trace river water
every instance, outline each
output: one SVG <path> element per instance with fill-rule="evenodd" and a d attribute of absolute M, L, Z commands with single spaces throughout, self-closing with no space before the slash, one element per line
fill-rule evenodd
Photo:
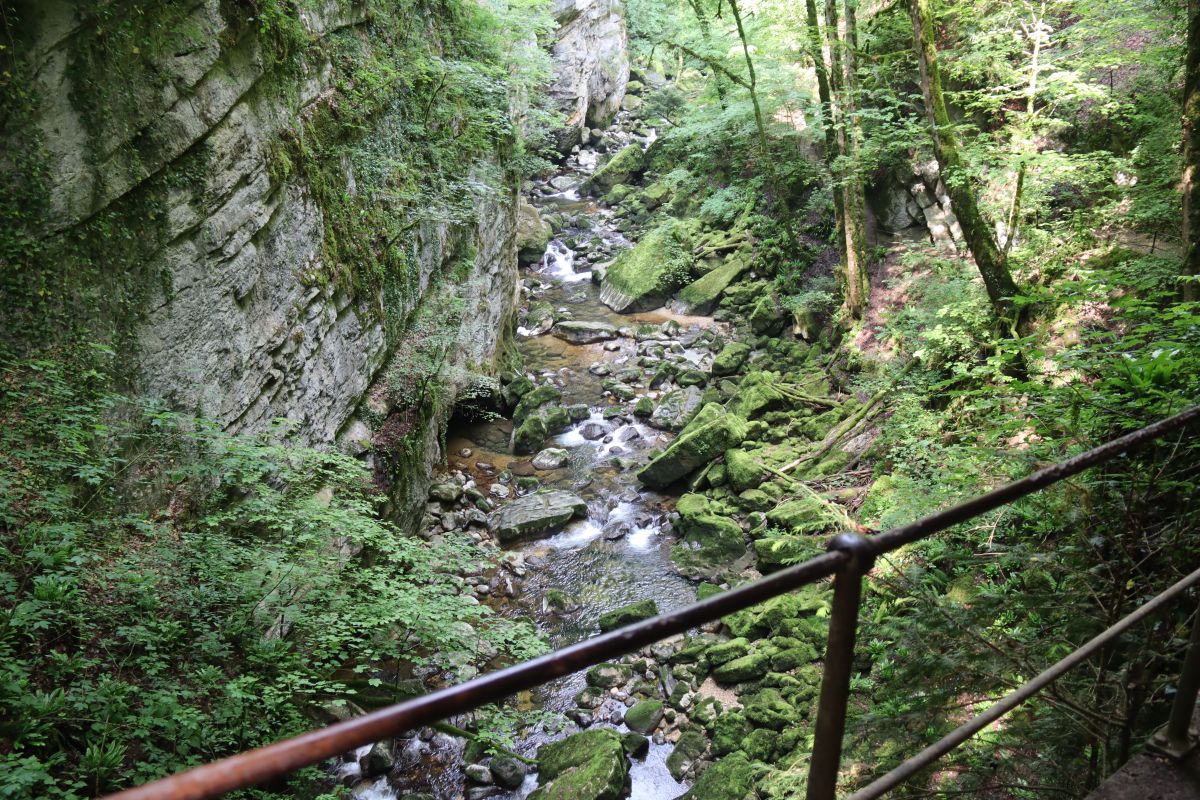
<path fill-rule="evenodd" d="M 577 185 L 585 179 L 595 158 L 585 150 L 555 181 L 536 190 L 532 201 L 546 213 L 564 214 L 570 222 L 551 239 L 541 263 L 522 271 L 524 305 L 549 303 L 557 318 L 606 323 L 622 329 L 625 335 L 609 342 L 573 345 L 552 335 L 519 328 L 517 344 L 527 372 L 561 388 L 564 405 L 587 404 L 590 415 L 544 445 L 567 449 L 568 463 L 556 470 L 533 470 L 530 456 L 513 456 L 510 446 L 512 422 L 505 419 L 455 425 L 446 439 L 452 467 L 467 472 L 484 488 L 502 471 L 536 476 L 544 488 L 572 490 L 588 502 L 588 514 L 554 535 L 517 545 L 528 569 L 513 610 L 533 618 L 554 649 L 597 634 L 600 614 L 641 600 L 654 600 L 661 613 L 688 605 L 697 599 L 694 584 L 677 574 L 669 559 L 669 517 L 675 500 L 641 487 L 632 470 L 613 463 L 616 456 L 641 461 L 648 449 L 664 447 L 673 435 L 654 429 L 628 413 L 633 403 L 621 404 L 603 390 L 602 377 L 638 367 L 639 357 L 650 347 L 668 347 L 703 369 L 712 358 L 707 349 L 690 347 L 703 329 L 715 326 L 712 318 L 679 316 L 664 310 L 634 315 L 619 315 L 599 302 L 599 289 L 591 280 L 590 263 L 601 263 L 631 244 L 617 231 L 614 213 L 579 195 Z M 674 780 L 664 764 L 672 745 L 657 740 L 644 760 L 632 761 L 632 800 L 672 800 L 688 788 Z M 564 714 L 578 713 L 573 697 L 586 686 L 583 672 L 546 684 L 518 704 Z M 517 750 L 532 757 L 539 745 L 581 729 L 570 722 L 560 730 L 537 729 L 518 744 Z M 619 719 L 626 705 L 612 697 L 592 712 L 594 723 L 625 727 L 608 719 L 615 710 Z M 375 785 L 354 795 L 363 800 L 383 800 L 396 796 L 382 778 Z M 455 784 L 461 797 L 461 772 L 455 768 L 437 788 L 451 798 Z M 532 774 L 519 791 L 490 795 L 501 800 L 522 799 L 537 786 Z M 658 395 L 639 380 L 629 378 L 640 394 Z M 620 404 L 626 413 L 614 417 L 611 409 Z"/>

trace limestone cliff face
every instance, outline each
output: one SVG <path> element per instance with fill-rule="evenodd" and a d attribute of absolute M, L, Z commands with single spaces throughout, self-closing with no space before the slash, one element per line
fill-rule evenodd
<path fill-rule="evenodd" d="M 549 92 L 566 115 L 566 127 L 559 144 L 565 152 L 578 143 L 584 127 L 605 127 L 620 108 L 629 78 L 630 65 L 624 11 L 620 0 L 555 0 L 552 13 L 559 25 L 552 53 L 555 69 L 555 81 Z"/>
<path fill-rule="evenodd" d="M 364 290 L 329 278 L 347 266 L 327 263 L 330 219 L 301 172 L 279 175 L 279 141 L 321 107 L 341 102 L 324 40 L 368 24 L 365 5 L 337 0 L 305 5 L 299 19 L 310 42 L 298 70 L 281 79 L 255 20 L 238 19 L 249 8 L 214 0 L 178 2 L 153 54 L 141 53 L 136 74 L 152 76 L 105 95 L 80 54 L 108 33 L 95 20 L 81 21 L 77 2 L 42 0 L 27 8 L 28 62 L 34 65 L 39 98 L 35 120 L 49 164 L 48 236 L 70 236 L 73 228 L 94 222 L 154 185 L 154 211 L 142 231 L 121 231 L 154 243 L 133 263 L 105 263 L 110 275 L 128 270 L 142 275 L 131 350 L 138 388 L 215 419 L 230 432 L 261 432 L 279 417 L 291 420 L 300 443 L 321 446 L 345 439 L 363 399 L 405 337 L 404 321 L 433 296 L 457 289 L 467 308 L 452 359 L 486 373 L 492 369 L 513 312 L 516 292 L 515 191 L 510 184 L 474 201 L 473 219 L 465 222 L 418 222 L 402 242 L 413 263 L 403 292 L 385 284 Z M 383 126 L 366 134 L 380 152 L 394 146 Z M 348 162 L 340 167 L 349 194 L 360 180 Z M 96 113 L 115 96 L 123 113 Z"/>

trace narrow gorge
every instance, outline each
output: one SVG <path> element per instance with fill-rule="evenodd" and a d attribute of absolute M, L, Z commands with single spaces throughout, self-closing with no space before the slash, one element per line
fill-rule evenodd
<path fill-rule="evenodd" d="M 1000 4 L 629 0 L 0 0 L 0 532 L 0 798 L 99 797 L 398 703 L 723 593 L 822 554 L 839 531 L 873 537 L 1194 404 L 1200 395 L 1193 201 L 1200 15 L 1156 0 Z M 230 796 L 327 800 L 782 800 L 806 795 L 832 605 L 824 579 L 516 696 L 295 771 Z M 1195 567 L 1197 442 L 1180 436 L 879 558 L 863 588 L 839 788 L 856 791 Z M 1166 717 L 1195 599 L 1190 595 L 1163 618 L 906 784 L 896 797 L 1083 798 Z"/>

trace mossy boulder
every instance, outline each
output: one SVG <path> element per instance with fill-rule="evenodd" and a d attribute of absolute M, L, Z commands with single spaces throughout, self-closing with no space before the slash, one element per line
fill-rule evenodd
<path fill-rule="evenodd" d="M 668 392 L 660 398 L 658 405 L 650 416 L 648 424 L 657 429 L 675 432 L 682 431 L 702 407 L 702 392 L 698 387 L 693 386 Z"/>
<path fill-rule="evenodd" d="M 606 689 L 620 685 L 629 679 L 631 675 L 630 669 L 627 665 L 606 662 L 597 665 L 589 669 L 586 674 L 586 680 L 589 685 Z"/>
<path fill-rule="evenodd" d="M 619 732 L 612 729 L 598 727 L 540 747 L 537 760 L 539 788 L 529 795 L 530 800 L 618 800 L 628 795 L 628 761 Z"/>
<path fill-rule="evenodd" d="M 681 289 L 673 308 L 680 313 L 699 314 L 709 314 L 715 309 L 729 285 L 748 268 L 748 261 L 741 259 L 731 259 L 722 265 L 710 271 Z"/>
<path fill-rule="evenodd" d="M 605 272 L 601 282 L 601 301 L 614 310 L 623 313 L 646 311 L 662 306 L 671 295 L 690 278 L 692 262 L 692 248 L 687 226 L 672 219 L 652 229 L 634 247 L 620 253 Z"/>
<path fill-rule="evenodd" d="M 732 342 L 724 347 L 715 357 L 711 366 L 711 371 L 713 375 L 719 376 L 736 374 L 748 360 L 751 352 L 750 346 L 742 342 Z"/>
<path fill-rule="evenodd" d="M 739 492 L 756 488 L 772 475 L 762 463 L 757 455 L 741 449 L 729 449 L 725 455 L 725 462 L 727 478 L 734 490 Z"/>
<path fill-rule="evenodd" d="M 742 750 L 751 760 L 767 763 L 772 763 L 779 751 L 780 734 L 776 731 L 768 728 L 755 728 L 742 742 Z"/>
<path fill-rule="evenodd" d="M 767 513 L 767 520 L 774 526 L 794 534 L 809 534 L 822 532 L 830 528 L 834 523 L 822 503 L 813 498 L 803 498 L 782 503 Z"/>
<path fill-rule="evenodd" d="M 705 652 L 705 657 L 711 666 L 721 666 L 735 659 L 748 655 L 750 651 L 750 643 L 745 637 L 738 637 L 733 639 L 711 645 Z"/>
<path fill-rule="evenodd" d="M 625 606 L 603 614 L 599 618 L 600 631 L 605 632 L 655 616 L 659 613 L 657 605 L 654 600 L 646 600 Z"/>
<path fill-rule="evenodd" d="M 753 542 L 753 547 L 757 560 L 758 569 L 765 574 L 821 554 L 824 550 L 822 540 L 813 538 L 785 535 L 759 539 Z"/>
<path fill-rule="evenodd" d="M 797 668 L 814 662 L 819 657 L 816 649 L 812 644 L 804 643 L 800 645 L 782 650 L 771 657 L 771 667 L 773 671 L 782 672 L 789 672 Z"/>
<path fill-rule="evenodd" d="M 714 722 L 712 729 L 712 753 L 717 756 L 722 756 L 738 750 L 744 738 L 752 728 L 742 712 L 731 712 L 720 715 Z"/>
<path fill-rule="evenodd" d="M 622 743 L 626 752 L 630 757 L 641 760 L 645 758 L 649 751 L 650 741 L 648 737 L 642 734 L 631 731 L 626 733 L 622 737 Z"/>
<path fill-rule="evenodd" d="M 722 514 L 723 506 L 699 494 L 688 494 L 680 498 L 676 508 L 681 517 L 675 525 L 681 539 L 672 550 L 672 559 L 681 570 L 694 577 L 712 577 L 745 555 L 745 537 L 739 524 L 731 518 Z"/>
<path fill-rule="evenodd" d="M 664 712 L 664 705 L 662 701 L 655 699 L 647 699 L 637 703 L 626 711 L 624 719 L 626 726 L 632 731 L 648 735 L 654 732 L 663 718 Z"/>
<path fill-rule="evenodd" d="M 720 759 L 698 777 L 694 785 L 677 800 L 740 800 L 753 796 L 755 779 L 757 769 L 743 753 L 732 753 Z"/>
<path fill-rule="evenodd" d="M 729 685 L 756 680 L 764 676 L 770 670 L 770 660 L 767 655 L 760 653 L 751 653 L 751 654 L 734 659 L 714 669 L 712 674 L 714 679 L 721 683 Z"/>
<path fill-rule="evenodd" d="M 552 227 L 542 217 L 538 209 L 522 196 L 519 201 L 516 220 L 516 245 L 518 249 L 518 257 L 521 264 L 532 264 L 541 260 L 552 234 Z"/>
<path fill-rule="evenodd" d="M 644 168 L 644 152 L 639 144 L 629 144 L 616 153 L 612 158 L 598 169 L 589 180 L 589 186 L 602 189 L 610 189 L 619 184 L 629 184 Z"/>
<path fill-rule="evenodd" d="M 794 723 L 798 715 L 796 709 L 784 700 L 778 689 L 768 688 L 761 691 L 745 702 L 744 714 L 751 723 L 757 727 L 765 727 L 776 731 L 781 730 L 786 726 Z"/>
<path fill-rule="evenodd" d="M 768 292 L 758 299 L 750 313 L 749 320 L 753 332 L 757 334 L 770 335 L 777 333 L 782 329 L 788 314 L 781 306 L 772 293 Z"/>
<path fill-rule="evenodd" d="M 817 610 L 828 608 L 829 600 L 826 590 L 815 586 L 805 586 L 787 594 L 778 596 L 756 606 L 727 616 L 722 620 L 735 636 L 743 636 L 750 639 L 757 639 L 778 632 L 794 633 L 800 625 L 795 620 L 804 617 L 812 617 Z"/>
<path fill-rule="evenodd" d="M 657 181 L 644 189 L 641 195 L 642 204 L 648 210 L 653 210 L 662 205 L 670 199 L 672 191 L 671 186 L 664 181 Z"/>
<path fill-rule="evenodd" d="M 682 779 L 690 767 L 708 751 L 708 742 L 703 733 L 693 727 L 683 733 L 666 761 L 668 769 L 673 778 L 678 781 Z"/>
<path fill-rule="evenodd" d="M 636 476 L 642 483 L 653 488 L 665 488 L 700 468 L 707 465 L 726 450 L 741 443 L 746 434 L 746 420 L 728 412 L 720 405 L 710 403 L 704 407 L 662 454 L 650 461 Z"/>
<path fill-rule="evenodd" d="M 514 410 L 513 415 L 514 424 L 519 425 L 530 415 L 543 406 L 549 403 L 558 401 L 562 399 L 562 392 L 552 385 L 542 385 L 528 390 L 522 395 Z"/>

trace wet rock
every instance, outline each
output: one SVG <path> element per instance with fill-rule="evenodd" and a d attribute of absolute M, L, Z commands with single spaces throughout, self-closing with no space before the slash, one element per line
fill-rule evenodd
<path fill-rule="evenodd" d="M 362 775 L 367 778 L 373 778 L 388 773 L 394 765 L 393 757 L 387 747 L 382 743 L 377 742 L 371 746 L 370 750 L 359 759 L 359 765 Z"/>
<path fill-rule="evenodd" d="M 470 764 L 465 767 L 464 773 L 467 779 L 478 784 L 488 785 L 493 783 L 492 771 L 487 767 L 481 764 Z"/>
<path fill-rule="evenodd" d="M 587 683 L 591 686 L 607 689 L 618 686 L 630 678 L 630 671 L 627 666 L 613 663 L 603 663 L 590 668 L 586 674 Z"/>
<path fill-rule="evenodd" d="M 500 499 L 506 499 L 511 495 L 512 491 L 507 485 L 500 483 L 494 483 L 489 489 L 489 494 Z"/>
<path fill-rule="evenodd" d="M 509 756 L 500 755 L 493 758 L 490 763 L 489 768 L 495 783 L 507 789 L 517 789 L 523 784 L 527 770 L 525 765 L 517 759 Z"/>
<path fill-rule="evenodd" d="M 611 541 L 619 540 L 629 534 L 632 529 L 628 522 L 621 521 L 612 524 L 605 528 L 603 535 L 606 540 Z"/>
<path fill-rule="evenodd" d="M 623 429 L 618 436 L 618 441 L 625 443 L 642 438 L 642 433 L 632 426 L 631 426 Z"/>
<path fill-rule="evenodd" d="M 590 374 L 600 377 L 605 377 L 611 374 L 611 367 L 605 362 L 595 362 L 589 366 L 588 370 Z"/>
<path fill-rule="evenodd" d="M 630 730 L 639 733 L 648 735 L 654 732 L 664 717 L 664 705 L 662 701 L 655 699 L 646 699 L 629 708 L 625 715 L 625 723 Z"/>
<path fill-rule="evenodd" d="M 673 431 L 681 431 L 695 415 L 702 405 L 702 391 L 696 387 L 686 388 L 669 392 L 662 397 L 648 420 L 649 425 L 660 430 Z"/>
<path fill-rule="evenodd" d="M 501 793 L 497 787 L 491 786 L 477 786 L 468 789 L 465 795 L 465 800 L 485 800 L 488 798 L 493 797 Z M 405 800 L 409 800 L 406 796 Z"/>
<path fill-rule="evenodd" d="M 658 605 L 652 600 L 645 600 L 602 614 L 599 619 L 599 626 L 602 633 L 645 619 L 658 615 Z"/>
<path fill-rule="evenodd" d="M 586 731 L 540 747 L 538 753 L 539 788 L 529 796 L 529 800 L 619 800 L 627 795 L 628 761 L 619 733 L 612 729 L 604 728 Z"/>
<path fill-rule="evenodd" d="M 552 491 L 520 497 L 503 506 L 493 517 L 491 527 L 502 544 L 531 536 L 551 532 L 575 517 L 585 515 L 587 505 L 578 495 L 564 491 Z"/>
<path fill-rule="evenodd" d="M 702 733 L 694 729 L 689 729 L 681 735 L 674 749 L 667 759 L 667 766 L 670 773 L 677 781 L 682 780 L 694 763 L 705 755 L 708 748 L 708 741 Z"/>
<path fill-rule="evenodd" d="M 644 759 L 648 755 L 650 742 L 648 737 L 636 732 L 631 731 L 626 733 L 622 737 L 622 745 L 628 755 L 633 758 L 640 760 Z"/>
<path fill-rule="evenodd" d="M 539 470 L 551 470 L 560 468 L 566 465 L 569 459 L 569 454 L 567 450 L 560 448 L 546 448 L 537 454 L 532 460 L 532 465 Z"/>
<path fill-rule="evenodd" d="M 579 428 L 579 433 L 585 440 L 594 441 L 605 437 L 608 432 L 607 428 L 599 423 L 595 422 L 589 422 Z"/>
<path fill-rule="evenodd" d="M 618 399 L 625 401 L 634 399 L 638 394 L 632 387 L 625 383 L 615 380 L 607 379 L 602 382 L 602 388 Z"/>
<path fill-rule="evenodd" d="M 551 332 L 555 337 L 576 345 L 580 345 L 612 340 L 617 338 L 617 329 L 613 326 L 599 322 L 573 321 L 560 321 L 553 326 Z"/>

